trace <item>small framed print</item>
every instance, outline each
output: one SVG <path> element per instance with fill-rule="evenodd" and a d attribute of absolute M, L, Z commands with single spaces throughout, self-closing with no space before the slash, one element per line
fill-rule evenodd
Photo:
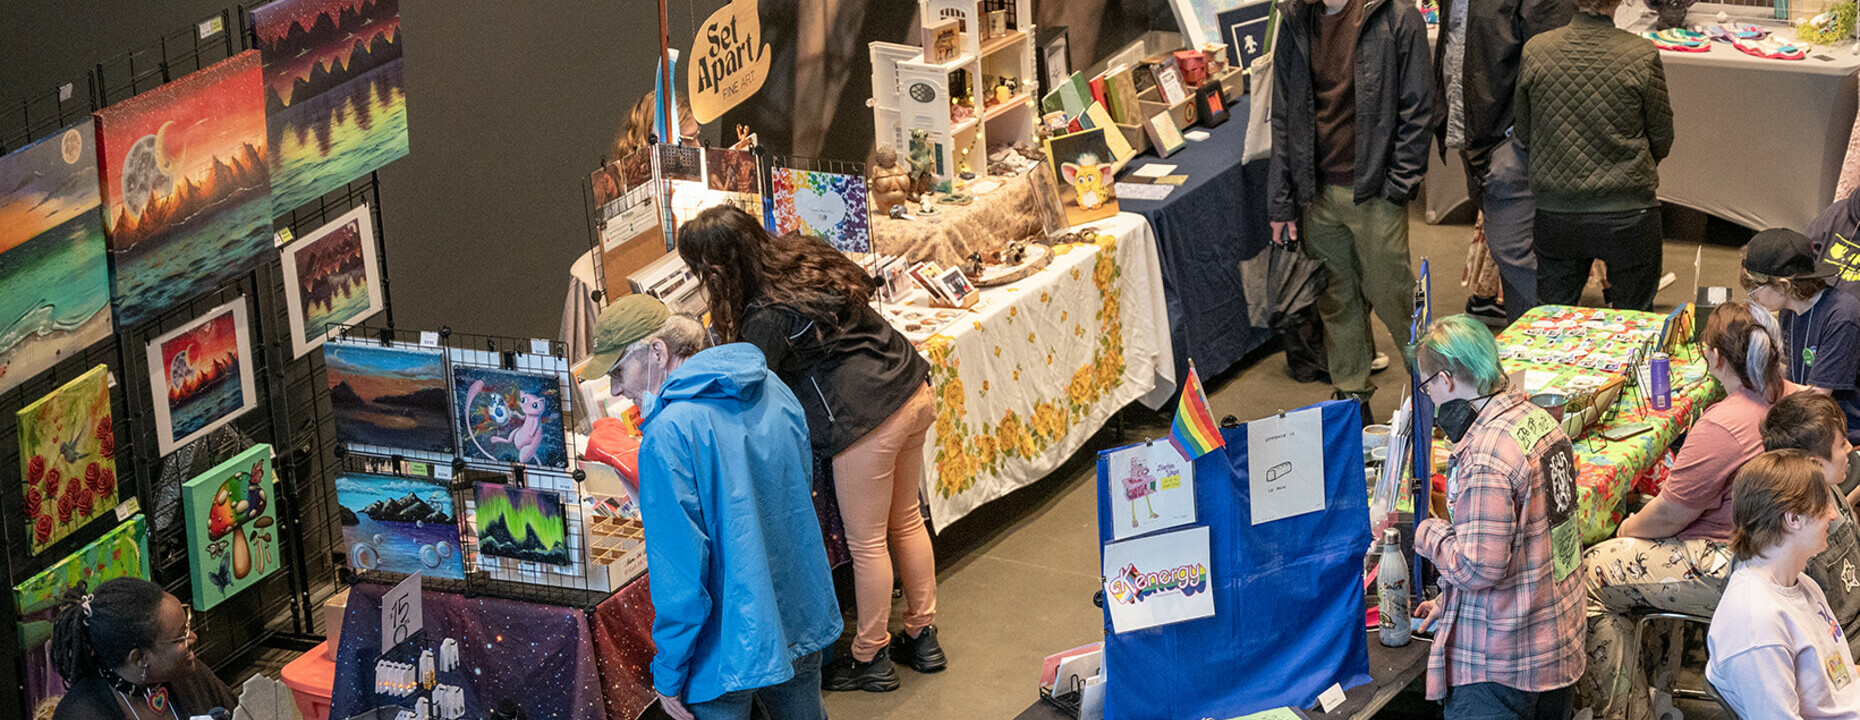
<path fill-rule="evenodd" d="M 1196 107 L 1201 125 L 1208 128 L 1216 127 L 1228 120 L 1229 112 L 1225 104 L 1220 81 L 1209 79 L 1196 88 Z"/>
<path fill-rule="evenodd" d="M 937 278 L 937 282 L 945 288 L 950 297 L 954 298 L 954 305 L 966 307 L 971 302 L 971 296 L 977 291 L 959 266 L 953 266 L 944 270 Z"/>

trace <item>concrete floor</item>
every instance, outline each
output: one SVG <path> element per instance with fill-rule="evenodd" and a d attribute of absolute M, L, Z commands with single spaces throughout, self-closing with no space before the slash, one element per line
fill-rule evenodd
<path fill-rule="evenodd" d="M 1036 700 L 1041 659 L 1051 653 L 1102 639 L 1102 614 L 1090 601 L 1100 585 L 1092 460 L 1097 451 L 1166 434 L 1172 415 L 1134 407 L 1124 411 L 1125 433 L 1120 443 L 1113 427 L 1102 431 L 1067 464 L 1039 482 L 987 506 L 950 527 L 936 539 L 939 562 L 938 627 L 951 667 L 940 674 L 922 675 L 901 667 L 902 689 L 891 693 L 827 693 L 827 706 L 832 717 L 861 719 L 966 720 L 1012 718 Z M 1215 416 L 1230 414 L 1246 420 L 1328 399 L 1332 388 L 1322 384 L 1298 384 L 1287 377 L 1282 353 L 1261 352 L 1221 377 L 1206 379 Z M 1433 259 L 1437 315 L 1451 314 L 1463 308 L 1467 291 L 1458 282 L 1472 228 L 1468 225 L 1430 226 L 1419 220 L 1418 204 L 1411 218 L 1411 253 L 1417 265 L 1422 258 Z M 1693 298 L 1693 263 L 1699 244 L 1668 241 L 1663 265 L 1678 279 L 1657 298 L 1659 310 Z M 1738 253 L 1735 247 L 1704 245 L 1701 284 L 1735 286 Z M 1374 378 L 1380 387 L 1371 405 L 1379 417 L 1393 413 L 1408 381 L 1399 363 Z M 1716 707 L 1682 705 L 1691 720 L 1712 720 Z M 1396 346 L 1378 322 L 1378 348 L 1394 357 Z M 1439 715 L 1432 707 L 1408 703 L 1410 712 Z M 893 628 L 900 627 L 901 599 L 894 603 Z"/>

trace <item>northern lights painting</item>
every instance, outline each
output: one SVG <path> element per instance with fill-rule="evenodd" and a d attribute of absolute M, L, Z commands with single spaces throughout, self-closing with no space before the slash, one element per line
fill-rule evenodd
<path fill-rule="evenodd" d="M 102 219 L 93 122 L 88 119 L 0 158 L 0 394 L 99 341 L 111 334 L 110 288 Z"/>
<path fill-rule="evenodd" d="M 557 565 L 571 565 L 567 538 L 568 528 L 564 505 L 560 495 L 552 492 L 491 483 L 475 483 L 475 521 L 479 552 L 485 555 Z"/>
<path fill-rule="evenodd" d="M 96 113 L 98 147 L 117 324 L 126 330 L 140 325 L 161 311 L 209 291 L 273 257 L 271 188 L 257 51 L 247 51 Z"/>
<path fill-rule="evenodd" d="M 279 0 L 252 10 L 264 78 L 264 110 L 272 156 L 274 207 L 280 213 L 299 207 L 408 153 L 407 110 L 403 79 L 399 0 Z"/>

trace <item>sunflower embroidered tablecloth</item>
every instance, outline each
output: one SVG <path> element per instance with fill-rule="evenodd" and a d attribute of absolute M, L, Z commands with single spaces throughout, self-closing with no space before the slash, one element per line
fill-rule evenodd
<path fill-rule="evenodd" d="M 1579 493 L 1578 520 L 1584 544 L 1592 544 L 1611 537 L 1622 517 L 1619 512 L 1621 501 L 1636 477 L 1653 466 L 1676 437 L 1689 428 L 1706 407 L 1725 396 L 1721 386 L 1709 376 L 1695 344 L 1680 344 L 1671 360 L 1672 398 L 1668 410 L 1654 410 L 1637 396 L 1634 388 L 1625 388 L 1611 412 L 1574 440 L 1579 462 L 1578 489 Z M 1655 313 L 1561 306 L 1541 306 L 1528 312 L 1498 336 L 1502 363 L 1507 373 L 1525 372 L 1531 392 L 1559 392 L 1581 377 L 1602 379 L 1623 373 L 1637 346 L 1658 335 L 1669 316 Z M 1602 437 L 1606 432 L 1637 423 L 1647 423 L 1653 429 L 1616 441 Z"/>
<path fill-rule="evenodd" d="M 925 439 L 923 483 L 933 525 L 939 531 L 983 504 L 1046 476 L 1074 453 L 1125 404 L 1140 400 L 1153 409 L 1161 406 L 1174 391 L 1176 382 L 1158 254 L 1148 223 L 1139 215 L 1125 213 L 1087 225 L 1098 230 L 1097 242 L 1060 244 L 1049 267 L 1014 284 L 982 290 L 978 307 L 960 314 L 920 344 L 931 365 L 931 381 L 937 400 L 936 421 Z M 920 289 L 914 296 L 918 305 L 927 304 Z"/>

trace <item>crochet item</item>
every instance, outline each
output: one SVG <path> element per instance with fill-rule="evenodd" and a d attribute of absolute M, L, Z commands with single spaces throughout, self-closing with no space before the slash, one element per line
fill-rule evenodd
<path fill-rule="evenodd" d="M 1768 29 L 1758 25 L 1742 23 L 1722 23 L 1709 26 L 1696 26 L 1692 30 L 1705 34 L 1713 40 L 1724 42 L 1731 42 L 1738 39 L 1751 40 L 1757 40 L 1766 37 L 1769 33 Z"/>
<path fill-rule="evenodd" d="M 1760 40 L 1749 40 L 1737 39 L 1732 41 L 1733 46 L 1744 53 L 1758 57 L 1780 60 L 1802 60 L 1806 58 L 1809 47 L 1776 39 Z"/>
<path fill-rule="evenodd" d="M 1709 52 L 1711 38 L 1704 33 L 1677 28 L 1667 30 L 1643 32 L 1642 36 L 1648 39 L 1660 50 L 1677 52 Z"/>
<path fill-rule="evenodd" d="M 1796 23 L 1796 36 L 1806 42 L 1831 45 L 1853 36 L 1856 22 L 1856 4 L 1850 1 L 1837 4 L 1827 11 L 1812 17 L 1801 20 Z"/>

